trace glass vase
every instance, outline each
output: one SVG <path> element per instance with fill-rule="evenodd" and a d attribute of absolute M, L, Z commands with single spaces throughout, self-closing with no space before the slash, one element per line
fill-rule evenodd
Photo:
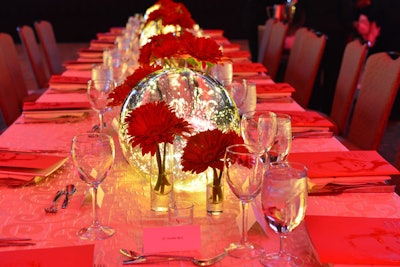
<path fill-rule="evenodd" d="M 209 168 L 207 171 L 206 195 L 206 207 L 208 215 L 218 215 L 222 214 L 223 210 L 224 192 L 224 186 L 222 180 L 221 173 L 215 169 Z"/>
<path fill-rule="evenodd" d="M 174 165 L 174 148 L 173 144 L 166 143 L 162 143 L 158 145 L 157 151 L 154 156 L 151 157 L 150 176 L 150 188 L 151 210 L 159 212 L 166 212 L 168 209 L 168 205 L 173 199 L 173 191 L 174 173 L 173 169 Z"/>

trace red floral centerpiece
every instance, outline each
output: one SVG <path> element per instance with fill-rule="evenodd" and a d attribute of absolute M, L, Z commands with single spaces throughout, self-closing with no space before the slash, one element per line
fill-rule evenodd
<path fill-rule="evenodd" d="M 222 213 L 223 192 L 222 181 L 222 176 L 224 165 L 224 157 L 227 146 L 244 143 L 243 139 L 234 131 L 229 131 L 225 133 L 218 129 L 204 131 L 190 137 L 184 150 L 181 161 L 183 167 L 182 171 L 187 171 L 198 174 L 210 169 L 212 173 L 210 178 L 207 182 L 207 210 L 210 215 Z"/>
<path fill-rule="evenodd" d="M 122 104 L 128 95 L 135 86 L 148 75 L 165 67 L 179 67 L 177 62 L 185 62 L 186 65 L 194 69 L 201 70 L 205 69 L 207 71 L 223 57 L 218 45 L 214 40 L 202 37 L 195 37 L 191 32 L 184 32 L 181 36 L 177 36 L 171 33 L 158 35 L 153 37 L 150 42 L 143 46 L 140 50 L 139 62 L 140 66 L 134 73 L 127 77 L 124 82 L 120 85 L 108 96 L 109 100 L 108 106 L 117 106 Z M 162 60 L 163 66 L 159 65 Z"/>
<path fill-rule="evenodd" d="M 152 192 L 162 196 L 168 194 L 172 189 L 172 178 L 171 180 L 172 172 L 167 172 L 167 144 L 173 144 L 175 137 L 190 134 L 191 130 L 189 123 L 182 118 L 178 118 L 172 109 L 165 101 L 157 101 L 145 104 L 133 110 L 126 118 L 128 126 L 127 130 L 128 134 L 132 136 L 131 145 L 133 147 L 140 146 L 143 155 L 150 153 L 153 158 L 155 155 L 156 168 L 156 172 L 152 171 L 150 175 L 155 177 L 154 183 L 151 183 Z M 166 210 L 169 201 L 167 196 L 165 201 L 159 200 L 159 204 L 153 201 L 152 206 L 152 210 Z M 158 197 L 153 195 L 152 200 Z"/>

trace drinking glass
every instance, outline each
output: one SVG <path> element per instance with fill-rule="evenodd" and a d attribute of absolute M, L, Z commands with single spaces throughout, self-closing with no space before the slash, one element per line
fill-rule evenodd
<path fill-rule="evenodd" d="M 271 148 L 274 142 L 275 137 L 277 130 L 277 117 L 275 113 L 270 111 L 264 110 L 255 110 L 251 111 L 245 112 L 242 116 L 240 124 L 241 134 L 243 138 L 245 143 L 252 147 L 255 147 L 255 149 L 261 148 L 268 152 Z"/>
<path fill-rule="evenodd" d="M 111 136 L 99 133 L 87 133 L 74 136 L 72 140 L 71 155 L 74 166 L 78 174 L 80 179 L 90 186 L 92 190 L 92 224 L 88 227 L 78 230 L 77 234 L 80 238 L 90 240 L 101 240 L 112 236 L 116 232 L 112 227 L 101 225 L 98 219 L 97 193 L 99 185 L 103 182 L 111 168 L 115 157 L 115 149 L 114 142 Z"/>
<path fill-rule="evenodd" d="M 300 224 L 304 218 L 307 204 L 307 167 L 300 163 L 290 162 L 275 162 L 271 163 L 264 181 L 261 196 L 263 213 L 267 222 L 274 232 L 279 234 L 280 240 L 280 248 L 279 252 L 265 255 L 259 261 L 265 266 L 301 266 L 304 262 L 299 258 L 295 257 L 287 252 L 285 242 L 288 234 Z"/>
<path fill-rule="evenodd" d="M 231 190 L 240 201 L 242 208 L 242 234 L 240 242 L 230 244 L 227 250 L 230 256 L 243 259 L 250 259 L 259 257 L 264 253 L 264 249 L 259 245 L 251 243 L 248 240 L 247 232 L 248 208 L 249 203 L 260 193 L 263 179 L 266 170 L 268 166 L 265 159 L 268 158 L 264 150 L 255 151 L 247 145 L 243 144 L 228 146 L 225 155 L 225 167 L 226 179 Z"/>
<path fill-rule="evenodd" d="M 231 95 L 237 107 L 238 107 L 239 113 L 241 116 L 241 108 L 247 96 L 247 80 L 245 79 L 240 78 L 235 78 L 232 80 L 223 80 L 222 83 L 226 89 Z"/>
<path fill-rule="evenodd" d="M 282 161 L 286 161 L 287 157 L 290 152 L 292 143 L 292 138 L 291 117 L 286 114 L 277 113 L 277 132 L 275 138 L 274 143 L 268 153 L 270 158 L 270 162 Z"/>
<path fill-rule="evenodd" d="M 92 107 L 99 115 L 99 129 L 100 133 L 104 130 L 104 113 L 110 108 L 107 106 L 108 100 L 108 96 L 115 88 L 115 82 L 112 80 L 89 80 L 87 93 L 89 98 L 89 101 Z"/>

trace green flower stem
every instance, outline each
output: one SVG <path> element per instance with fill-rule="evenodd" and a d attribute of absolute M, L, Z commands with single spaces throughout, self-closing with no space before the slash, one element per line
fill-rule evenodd
<path fill-rule="evenodd" d="M 216 168 L 213 168 L 213 181 L 212 198 L 212 202 L 214 203 L 218 203 L 222 201 L 223 199 L 223 194 L 221 186 L 221 181 L 222 171 L 220 171 L 219 175 Z"/>
<path fill-rule="evenodd" d="M 161 156 L 161 153 L 159 145 L 157 143 L 156 156 L 158 171 L 158 175 L 156 185 L 155 185 L 153 190 L 158 191 L 162 194 L 164 194 L 165 190 L 165 186 L 169 186 L 170 184 L 167 178 L 167 175 L 165 170 L 166 164 L 166 143 L 163 143 L 163 150 L 162 152 L 163 156 Z"/>

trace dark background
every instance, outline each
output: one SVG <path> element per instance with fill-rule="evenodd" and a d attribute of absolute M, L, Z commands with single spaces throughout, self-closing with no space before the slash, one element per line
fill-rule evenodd
<path fill-rule="evenodd" d="M 96 37 L 96 32 L 107 32 L 111 26 L 124 26 L 129 16 L 139 13 L 144 13 L 146 9 L 152 5 L 156 1 L 144 0 L 30 0 L 7 0 L 2 2 L 0 9 L 0 32 L 5 32 L 11 34 L 15 42 L 20 43 L 16 28 L 21 25 L 29 25 L 33 27 L 34 21 L 41 20 L 49 20 L 53 25 L 54 31 L 56 36 L 57 42 L 87 42 Z M 203 28 L 217 28 L 225 30 L 225 36 L 231 39 L 244 39 L 245 35 L 242 27 L 241 27 L 243 4 L 246 0 L 184 0 L 175 2 L 183 2 L 191 13 L 194 20 Z"/>

